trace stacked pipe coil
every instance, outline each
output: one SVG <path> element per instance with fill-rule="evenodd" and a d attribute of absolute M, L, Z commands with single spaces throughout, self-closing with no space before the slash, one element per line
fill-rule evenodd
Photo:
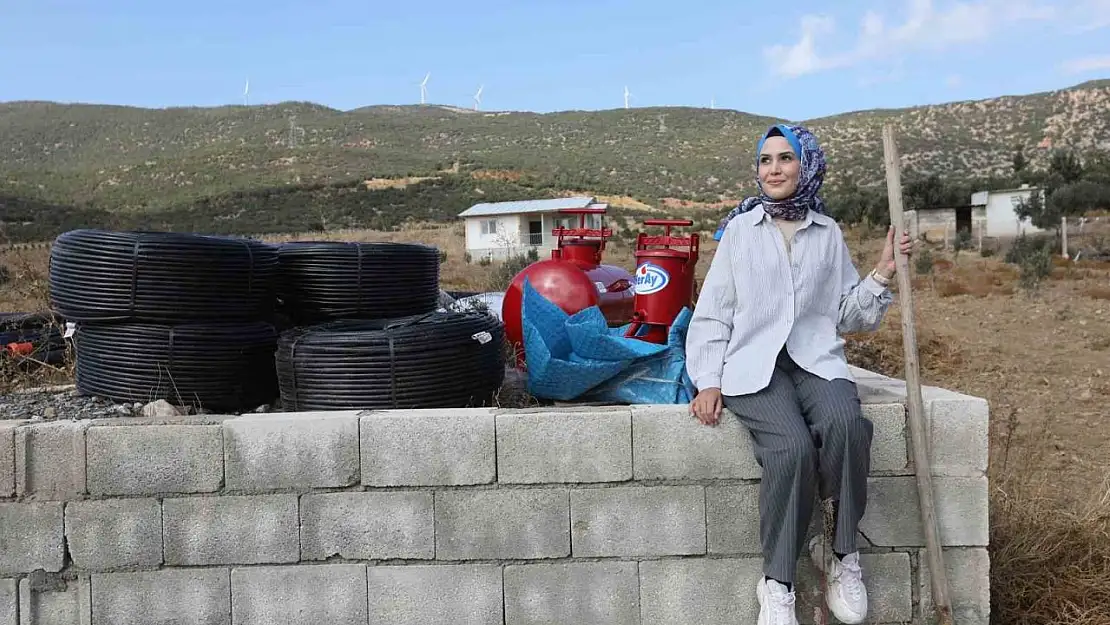
<path fill-rule="evenodd" d="M 77 391 L 118 401 L 152 401 L 160 398 L 175 404 L 223 410 L 252 408 L 276 394 L 276 376 L 273 359 L 277 331 L 269 322 L 273 313 L 278 262 L 276 248 L 253 240 L 164 232 L 115 232 L 85 229 L 66 232 L 57 238 L 50 254 L 50 300 L 55 312 L 79 326 L 75 335 Z"/>
<path fill-rule="evenodd" d="M 496 318 L 479 313 L 433 312 L 408 318 L 377 320 L 345 320 L 287 331 L 279 338 L 276 361 L 283 407 L 292 410 L 339 409 L 377 409 L 459 407 L 486 404 L 502 384 L 504 376 L 503 325 Z"/>
<path fill-rule="evenodd" d="M 426 313 L 436 309 L 439 296 L 439 253 L 435 247 L 417 244 L 382 242 L 376 243 L 303 241 L 283 244 L 279 247 L 279 261 L 282 279 L 279 287 L 285 313 L 298 324 L 310 324 L 342 319 L 368 319 L 393 318 Z"/>
<path fill-rule="evenodd" d="M 254 407 L 270 401 L 278 394 L 273 360 L 277 334 L 273 325 L 259 321 L 229 322 L 210 321 L 169 325 L 136 323 L 102 324 L 82 324 L 75 333 L 78 387 L 83 392 L 120 401 L 146 402 L 164 398 L 172 404 L 220 411 Z"/>
<path fill-rule="evenodd" d="M 115 321 L 132 320 L 162 322 L 214 319 L 255 319 L 269 316 L 274 306 L 277 252 L 274 247 L 256 241 L 177 233 L 145 232 L 117 232 L 83 229 L 64 233 L 57 238 L 51 252 L 49 275 L 51 304 L 56 312 L 71 321 Z"/>

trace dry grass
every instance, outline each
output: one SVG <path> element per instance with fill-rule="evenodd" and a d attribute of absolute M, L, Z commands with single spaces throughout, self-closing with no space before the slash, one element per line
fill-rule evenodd
<path fill-rule="evenodd" d="M 1005 480 L 996 486 L 991 500 L 991 542 L 992 622 L 1009 625 L 1104 625 L 1110 622 L 1110 483 L 1104 484 L 1087 505 L 1075 509 L 1058 507 L 1054 497 L 1047 494 L 1053 488 L 1048 484 L 1035 488 L 1027 484 L 1009 484 Z"/>
<path fill-rule="evenodd" d="M 0 287 L 0 312 L 36 312 L 49 310 L 48 272 L 49 268 L 49 250 L 45 248 L 0 250 L 0 270 L 7 279 Z M 34 355 L 17 359 L 0 357 L 0 394 L 27 387 L 72 383 L 74 358 L 70 352 L 65 363 L 59 366 L 47 364 L 36 359 Z"/>
<path fill-rule="evenodd" d="M 1061 506 L 1057 495 L 1058 485 L 1051 475 L 1029 473 L 1027 468 L 1031 455 L 1050 454 L 1053 448 L 1044 442 L 1033 449 L 1011 449 L 1015 433 L 1021 426 L 1012 413 L 1004 420 L 1006 432 L 995 434 L 1001 440 L 1001 450 L 992 460 L 992 490 L 990 515 L 992 622 L 1009 625 L 1104 625 L 1110 622 L 1110 473 L 1092 492 L 1092 496 L 1070 506 Z M 1043 425 L 1042 436 L 1051 426 L 1051 419 Z"/>

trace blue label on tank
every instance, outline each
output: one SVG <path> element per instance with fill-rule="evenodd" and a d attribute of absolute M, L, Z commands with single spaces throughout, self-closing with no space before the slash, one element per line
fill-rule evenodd
<path fill-rule="evenodd" d="M 670 278 L 668 272 L 661 267 L 651 263 L 644 263 L 637 267 L 634 277 L 633 286 L 634 292 L 638 295 L 648 295 L 660 292 L 669 284 Z"/>

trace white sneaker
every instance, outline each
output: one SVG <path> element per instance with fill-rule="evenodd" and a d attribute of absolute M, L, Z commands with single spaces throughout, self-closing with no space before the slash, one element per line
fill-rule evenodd
<path fill-rule="evenodd" d="M 861 624 L 865 621 L 868 610 L 868 600 L 866 588 L 863 581 L 858 552 L 846 555 L 843 560 L 838 559 L 831 549 L 827 550 L 822 536 L 818 535 L 810 541 L 809 548 L 812 559 L 816 567 L 825 574 L 826 585 L 825 592 L 827 604 L 833 615 L 842 623 L 849 625 Z"/>
<path fill-rule="evenodd" d="M 795 593 L 779 582 L 761 577 L 757 585 L 757 598 L 760 605 L 760 610 L 757 625 L 799 625 L 795 613 Z"/>

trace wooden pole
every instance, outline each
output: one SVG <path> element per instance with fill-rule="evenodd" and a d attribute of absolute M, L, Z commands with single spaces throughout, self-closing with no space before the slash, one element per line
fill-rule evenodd
<path fill-rule="evenodd" d="M 899 252 L 898 247 L 905 229 L 900 172 L 900 160 L 891 125 L 884 125 L 883 130 L 884 157 L 891 223 L 895 226 L 895 256 L 901 313 L 907 394 L 907 413 L 920 505 L 920 509 L 925 536 L 927 561 L 931 579 L 932 597 L 940 625 L 953 625 L 946 574 L 938 531 L 924 414 L 914 316 L 914 308 L 908 258 Z"/>
<path fill-rule="evenodd" d="M 1061 218 L 1061 232 L 1062 248 L 1061 252 L 1063 258 L 1070 258 L 1068 246 L 1068 220 L 1066 215 Z"/>

